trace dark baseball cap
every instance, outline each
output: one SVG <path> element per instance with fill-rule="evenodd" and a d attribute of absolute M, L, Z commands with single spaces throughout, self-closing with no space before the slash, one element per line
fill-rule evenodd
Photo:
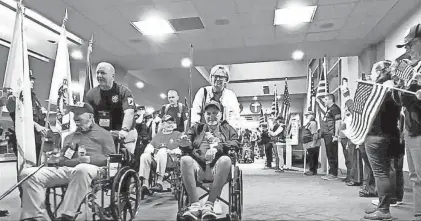
<path fill-rule="evenodd" d="M 403 43 L 397 45 L 397 48 L 401 48 L 407 45 L 412 42 L 415 38 L 417 38 L 421 37 L 421 30 L 420 28 L 421 24 L 418 24 L 411 27 L 411 28 L 406 31 Z"/>
<path fill-rule="evenodd" d="M 172 122 L 176 120 L 170 115 L 165 115 L 164 117 L 163 115 L 162 122 L 168 122 L 171 121 L 169 122 L 173 121 Z"/>
<path fill-rule="evenodd" d="M 76 115 L 80 115 L 85 113 L 89 113 L 94 114 L 94 110 L 92 106 L 90 104 L 83 102 L 78 102 L 78 103 L 74 105 L 70 105 L 68 106 L 68 110 L 72 112 Z"/>
<path fill-rule="evenodd" d="M 204 109 L 205 110 L 212 106 L 216 107 L 218 110 L 221 110 L 220 104 L 218 102 L 214 101 L 209 101 L 211 102 L 206 103 Z"/>

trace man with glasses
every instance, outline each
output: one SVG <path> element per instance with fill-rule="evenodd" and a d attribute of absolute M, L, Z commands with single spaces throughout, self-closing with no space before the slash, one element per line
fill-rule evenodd
<path fill-rule="evenodd" d="M 192 113 L 191 120 L 192 124 L 202 122 L 204 122 L 203 116 L 205 104 L 212 100 L 217 102 L 221 104 L 221 112 L 222 120 L 225 120 L 232 125 L 234 125 L 234 121 L 240 117 L 240 107 L 235 92 L 231 90 L 226 88 L 226 86 L 230 79 L 229 71 L 227 67 L 220 65 L 216 65 L 211 69 L 210 74 L 211 86 L 201 87 L 196 94 L 192 106 Z"/>
<path fill-rule="evenodd" d="M 420 80 L 421 72 L 421 24 L 417 24 L 409 29 L 406 33 L 402 44 L 397 45 L 398 48 L 405 48 L 407 53 L 410 57 L 412 64 L 416 73 L 414 77 L 416 81 L 415 81 L 405 89 L 417 93 L 414 95 L 407 93 L 400 93 L 400 102 L 404 108 L 405 128 L 404 134 L 405 138 L 405 145 L 407 153 L 408 166 L 410 171 L 410 177 L 413 184 L 414 212 L 414 220 L 421 221 L 421 140 L 421 78 Z"/>

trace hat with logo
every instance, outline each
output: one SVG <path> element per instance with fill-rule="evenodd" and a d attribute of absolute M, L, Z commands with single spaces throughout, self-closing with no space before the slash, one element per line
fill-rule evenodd
<path fill-rule="evenodd" d="M 72 112 L 76 115 L 80 115 L 85 113 L 89 113 L 94 114 L 94 110 L 92 106 L 90 104 L 83 102 L 79 102 L 74 105 L 70 105 L 68 106 L 68 110 Z"/>
<path fill-rule="evenodd" d="M 216 109 L 221 110 L 221 107 L 219 103 L 215 101 L 214 102 L 213 100 L 205 104 L 204 110 L 208 110 L 207 109 L 212 106 L 218 108 Z"/>
<path fill-rule="evenodd" d="M 421 37 L 421 29 L 420 24 L 418 24 L 411 27 L 411 28 L 407 30 L 405 34 L 404 41 L 403 43 L 397 45 L 397 48 L 401 48 L 407 45 L 412 42 L 415 38 L 417 38 Z"/>

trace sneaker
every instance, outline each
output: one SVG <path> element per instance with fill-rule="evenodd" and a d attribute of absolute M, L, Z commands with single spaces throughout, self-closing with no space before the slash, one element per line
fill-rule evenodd
<path fill-rule="evenodd" d="M 279 173 L 283 173 L 284 171 L 284 169 L 276 169 L 275 172 Z"/>
<path fill-rule="evenodd" d="M 211 220 L 215 220 L 216 218 L 217 217 L 215 211 L 214 213 L 214 209 L 212 205 L 208 203 L 206 203 L 202 208 L 202 220 L 204 221 Z"/>
<path fill-rule="evenodd" d="M 391 212 L 381 212 L 383 211 L 376 210 L 375 212 L 367 214 L 365 214 L 364 218 L 368 220 L 391 220 L 392 218 L 392 217 L 390 213 Z"/>
<path fill-rule="evenodd" d="M 403 204 L 403 202 L 401 201 L 392 201 L 390 204 L 391 207 L 395 207 Z"/>
<path fill-rule="evenodd" d="M 152 187 L 151 190 L 151 191 L 156 192 L 162 192 L 163 190 L 163 188 L 161 184 L 158 183 Z"/>
<path fill-rule="evenodd" d="M 377 210 L 376 206 L 375 208 L 371 208 L 365 209 L 365 213 L 368 214 L 369 214 L 373 213 L 377 211 Z"/>
<path fill-rule="evenodd" d="M 338 180 L 338 177 L 330 174 L 325 177 L 322 177 L 322 179 L 330 181 L 337 180 Z"/>
<path fill-rule="evenodd" d="M 326 176 L 322 176 L 321 179 L 326 180 L 329 175 L 324 175 Z"/>
<path fill-rule="evenodd" d="M 201 214 L 201 210 L 200 203 L 198 202 L 191 204 L 186 210 L 183 214 L 182 216 L 185 218 L 189 218 L 194 220 L 198 220 Z"/>
<path fill-rule="evenodd" d="M 306 171 L 304 174 L 304 175 L 309 176 L 317 175 L 318 174 L 310 171 Z"/>
<path fill-rule="evenodd" d="M 215 213 L 215 214 L 220 215 L 222 214 L 222 210 L 221 203 L 220 204 L 219 200 L 216 200 L 214 204 L 214 209 L 213 209 Z"/>

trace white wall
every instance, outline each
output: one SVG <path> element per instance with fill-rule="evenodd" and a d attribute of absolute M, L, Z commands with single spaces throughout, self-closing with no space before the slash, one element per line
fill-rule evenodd
<path fill-rule="evenodd" d="M 293 113 L 302 113 L 304 106 L 303 108 L 304 103 L 304 99 L 302 98 L 291 98 L 290 103 L 291 101 L 291 105 L 290 112 Z M 240 101 L 240 102 L 243 106 L 243 110 L 241 114 L 244 115 L 248 115 L 253 114 L 250 110 L 250 103 L 251 105 L 252 101 Z M 268 110 L 270 111 L 272 103 L 272 101 L 259 101 L 262 105 L 263 107 L 263 111 Z M 281 109 L 281 103 L 279 108 Z"/>
<path fill-rule="evenodd" d="M 407 29 L 416 24 L 421 22 L 421 8 L 419 8 L 414 14 L 410 16 L 400 25 L 388 35 L 385 39 L 385 58 L 389 60 L 393 60 L 395 59 L 404 53 L 405 53 L 405 50 L 396 48 L 396 45 L 403 41 L 404 36 Z"/>

